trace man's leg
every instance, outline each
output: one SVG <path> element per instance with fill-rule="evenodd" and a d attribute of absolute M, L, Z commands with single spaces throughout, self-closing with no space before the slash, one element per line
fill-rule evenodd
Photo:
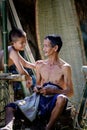
<path fill-rule="evenodd" d="M 46 130 L 51 130 L 54 125 L 56 121 L 59 117 L 63 111 L 67 101 L 66 96 L 61 95 L 57 97 L 56 105 L 55 106 L 51 114 L 51 115 L 50 119 L 46 127 Z"/>

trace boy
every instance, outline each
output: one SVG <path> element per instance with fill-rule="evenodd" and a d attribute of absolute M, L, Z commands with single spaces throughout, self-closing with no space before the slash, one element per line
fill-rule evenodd
<path fill-rule="evenodd" d="M 23 51 L 26 45 L 27 40 L 26 35 L 27 34 L 23 31 L 17 28 L 15 28 L 11 30 L 9 34 L 9 37 L 10 43 L 13 45 L 9 46 L 8 47 L 8 67 L 9 67 L 14 64 L 16 67 L 19 73 L 25 75 L 26 80 L 29 81 L 28 84 L 29 86 L 29 82 L 31 87 L 31 78 L 27 71 L 23 68 L 25 67 L 26 68 L 30 68 L 34 69 L 35 67 L 35 65 L 34 64 L 27 61 L 20 55 L 19 51 Z M 4 69 L 4 53 L 2 49 L 0 52 L 0 63 L 1 61 L 0 67 L 0 71 Z"/>

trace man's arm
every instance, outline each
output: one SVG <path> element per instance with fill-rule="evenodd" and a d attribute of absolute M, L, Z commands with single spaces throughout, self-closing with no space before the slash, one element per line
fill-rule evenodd
<path fill-rule="evenodd" d="M 63 70 L 64 80 L 64 84 L 65 86 L 63 90 L 58 90 L 54 91 L 54 93 L 63 94 L 69 97 L 72 97 L 74 93 L 72 79 L 72 73 L 71 66 L 68 64 L 64 66 Z"/>
<path fill-rule="evenodd" d="M 37 61 L 36 64 L 36 70 L 35 68 L 36 76 L 36 86 L 34 88 L 34 92 L 37 92 L 38 93 L 42 87 L 41 86 L 41 79 L 40 70 L 40 66 L 41 62 Z"/>
<path fill-rule="evenodd" d="M 65 95 L 67 95 L 69 97 L 73 96 L 74 93 L 72 79 L 72 73 L 71 66 L 70 65 L 66 65 L 65 67 L 64 65 L 64 80 L 66 87 L 66 88 L 67 89 L 63 90 Z"/>
<path fill-rule="evenodd" d="M 36 66 L 36 85 L 41 86 L 41 80 L 40 69 L 41 63 L 38 63 L 37 61 Z"/>

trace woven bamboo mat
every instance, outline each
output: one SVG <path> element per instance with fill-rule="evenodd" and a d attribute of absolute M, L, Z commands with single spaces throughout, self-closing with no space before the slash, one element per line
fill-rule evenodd
<path fill-rule="evenodd" d="M 74 91 L 75 95 L 74 96 L 71 100 L 76 101 L 74 102 L 79 102 L 79 101 L 81 98 L 82 94 L 82 90 L 84 87 L 84 85 L 85 83 L 83 74 L 81 72 L 81 68 L 83 64 L 84 64 L 86 60 L 85 59 L 84 49 L 83 46 L 83 42 L 77 17 L 75 9 L 74 2 L 73 0 L 36 0 L 36 31 L 38 43 L 39 48 L 42 58 L 44 58 L 44 55 L 42 50 L 43 46 L 42 42 L 43 42 L 44 37 L 49 34 L 56 34 L 61 35 L 63 42 L 63 47 L 60 53 L 61 58 L 62 58 L 66 61 L 71 64 L 72 68 L 72 72 L 74 87 Z"/>

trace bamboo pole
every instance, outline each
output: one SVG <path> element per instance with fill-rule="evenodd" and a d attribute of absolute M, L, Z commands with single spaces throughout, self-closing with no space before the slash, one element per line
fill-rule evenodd
<path fill-rule="evenodd" d="M 2 37 L 3 41 L 4 55 L 4 71 L 5 73 L 8 72 L 8 47 L 7 42 L 8 44 L 7 36 L 8 32 L 7 34 L 7 15 L 6 4 L 7 4 L 6 0 L 2 0 L 2 35 L 3 33 Z"/>

